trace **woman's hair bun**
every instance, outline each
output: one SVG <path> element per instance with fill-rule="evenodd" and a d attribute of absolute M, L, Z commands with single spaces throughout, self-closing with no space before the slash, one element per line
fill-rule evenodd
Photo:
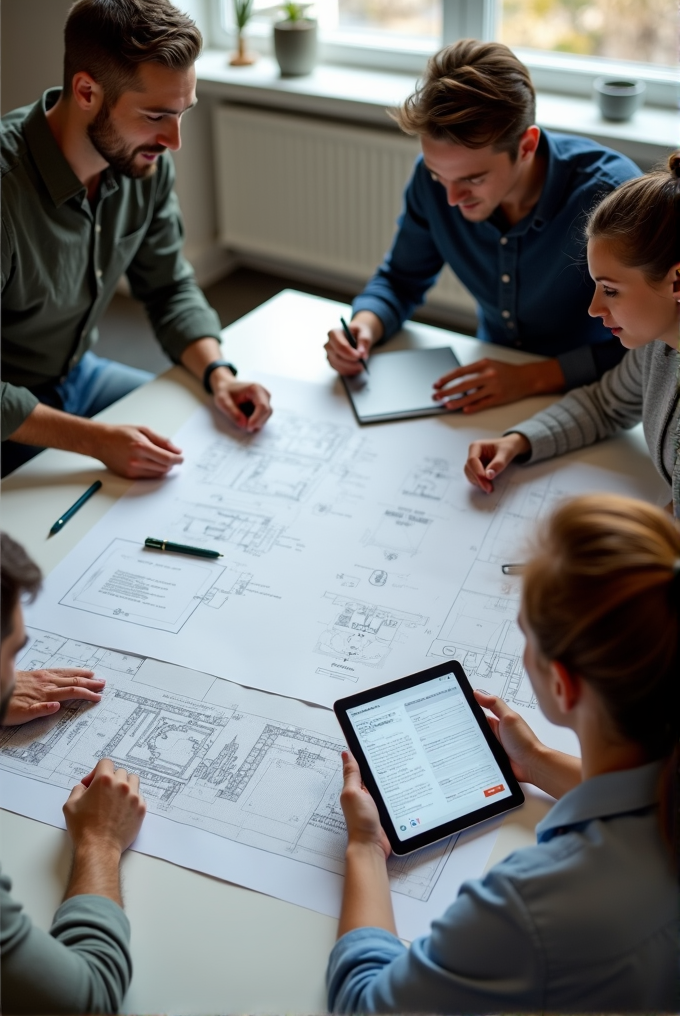
<path fill-rule="evenodd" d="M 676 150 L 668 159 L 668 169 L 671 174 L 680 180 L 680 150 Z"/>

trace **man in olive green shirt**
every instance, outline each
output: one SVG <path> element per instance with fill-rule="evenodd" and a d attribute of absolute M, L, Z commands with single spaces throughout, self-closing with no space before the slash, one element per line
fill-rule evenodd
<path fill-rule="evenodd" d="M 191 268 L 182 255 L 183 230 L 174 187 L 174 170 L 169 152 L 180 148 L 180 119 L 195 103 L 195 62 L 202 40 L 194 23 L 165 0 L 78 0 L 69 13 L 65 29 L 64 90 L 51 89 L 34 105 L 10 113 L 2 120 L 2 411 L 3 475 L 42 447 L 56 447 L 96 456 L 115 472 L 130 477 L 160 477 L 182 460 L 180 448 L 147 428 L 98 423 L 88 418 L 150 376 L 96 357 L 90 350 L 97 338 L 97 325 L 122 274 L 127 274 L 133 294 L 144 303 L 160 343 L 171 358 L 200 378 L 222 412 L 247 432 L 259 430 L 271 413 L 268 393 L 261 385 L 235 380 L 235 369 L 221 357 L 219 319 L 197 286 Z"/>
<path fill-rule="evenodd" d="M 0 873 L 0 1009 L 4 1014 L 109 1013 L 118 1011 L 131 981 L 130 924 L 122 908 L 119 871 L 122 854 L 137 837 L 146 811 L 137 776 L 115 768 L 111 759 L 104 759 L 73 788 L 63 810 L 74 851 L 72 868 L 64 900 L 55 913 L 49 933 L 37 928 L 10 893 L 11 882 L 5 873 Z M 27 707 L 26 682 L 23 696 L 14 666 L 15 657 L 26 641 L 21 604 L 22 595 L 35 595 L 40 583 L 40 572 L 21 547 L 5 534 L 0 534 L 0 722 L 20 723 L 44 713 L 45 699 L 54 703 L 52 692 L 33 694 L 34 704 Z M 63 678 L 66 671 L 52 672 L 63 685 L 56 694 L 62 699 L 70 697 Z M 77 697 L 95 699 L 101 696 L 90 693 Z M 102 686 L 102 682 L 85 680 L 86 684 Z M 84 672 L 72 670 L 75 680 Z"/>

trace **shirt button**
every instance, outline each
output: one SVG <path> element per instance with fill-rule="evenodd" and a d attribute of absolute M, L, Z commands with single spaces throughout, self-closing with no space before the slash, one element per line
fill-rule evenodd
<path fill-rule="evenodd" d="M 505 320 L 506 319 L 510 318 L 510 311 L 508 310 L 503 310 L 502 312 L 502 316 Z"/>
<path fill-rule="evenodd" d="M 96 224 L 95 227 L 95 232 L 97 233 L 101 233 L 101 230 L 102 228 L 100 224 Z"/>
<path fill-rule="evenodd" d="M 506 284 L 510 282 L 510 275 L 506 273 L 501 276 L 502 283 L 506 283 Z"/>
<path fill-rule="evenodd" d="M 504 236 L 500 238 L 500 244 L 502 245 L 506 245 L 508 241 L 507 237 Z"/>
<path fill-rule="evenodd" d="M 101 269 L 96 269 L 96 277 L 99 279 L 101 279 L 103 275 L 103 273 Z"/>
<path fill-rule="evenodd" d="M 512 329 L 514 328 L 514 324 L 512 321 L 508 321 L 507 324 L 508 329 Z"/>

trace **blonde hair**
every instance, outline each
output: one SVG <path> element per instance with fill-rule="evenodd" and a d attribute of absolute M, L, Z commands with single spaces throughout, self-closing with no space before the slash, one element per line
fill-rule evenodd
<path fill-rule="evenodd" d="M 523 613 L 545 661 L 558 661 L 589 684 L 598 694 L 619 735 L 642 746 L 648 759 L 668 758 L 663 798 L 665 831 L 671 840 L 675 838 L 677 802 L 676 776 L 680 722 L 676 701 L 680 674 L 680 531 L 670 515 L 656 507 L 628 498 L 603 494 L 578 497 L 561 505 L 539 530 L 534 549 L 523 575 Z"/>

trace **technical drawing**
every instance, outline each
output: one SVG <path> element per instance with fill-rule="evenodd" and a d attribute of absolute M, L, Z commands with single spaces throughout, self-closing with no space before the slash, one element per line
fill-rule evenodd
<path fill-rule="evenodd" d="M 450 464 L 447 460 L 439 458 L 427 458 L 422 465 L 415 468 L 408 474 L 400 490 L 403 495 L 434 501 L 442 501 L 445 495 L 451 480 Z"/>
<path fill-rule="evenodd" d="M 383 665 L 393 646 L 400 630 L 424 626 L 428 619 L 422 615 L 412 614 L 333 593 L 325 592 L 324 599 L 332 605 L 333 611 L 330 621 L 318 638 L 314 652 L 333 657 L 344 664 L 357 663 L 377 669 Z"/>
<path fill-rule="evenodd" d="M 412 510 L 400 508 L 385 508 L 374 530 L 369 533 L 365 541 L 367 546 L 376 546 L 384 549 L 386 560 L 396 560 L 401 553 L 411 556 L 417 553 L 433 519 L 420 510 Z"/>
<path fill-rule="evenodd" d="M 369 583 L 375 586 L 383 586 L 387 583 L 388 573 L 381 569 L 376 569 L 371 574 L 369 578 Z"/>
<path fill-rule="evenodd" d="M 339 573 L 335 576 L 337 580 L 342 587 L 351 588 L 355 588 L 359 585 L 360 579 L 359 577 L 343 573 Z"/>
<path fill-rule="evenodd" d="M 115 618 L 147 627 L 178 633 L 224 570 L 222 566 L 213 562 L 148 551 L 131 541 L 115 538 L 60 600 L 61 604 L 87 612 Z"/>
<path fill-rule="evenodd" d="M 277 523 L 276 516 L 272 513 L 260 513 L 226 505 L 215 506 L 198 504 L 184 511 L 172 528 L 174 532 L 199 545 L 207 543 L 236 546 L 249 555 L 259 556 L 270 551 L 284 533 L 287 526 Z"/>
<path fill-rule="evenodd" d="M 265 851 L 342 874 L 347 831 L 340 807 L 342 738 L 266 715 L 266 707 L 277 709 L 273 697 L 197 673 L 186 683 L 186 696 L 158 687 L 158 670 L 156 665 L 152 684 L 145 684 L 145 660 L 34 630 L 31 643 L 18 664 L 22 667 L 55 667 L 67 660 L 92 663 L 107 683 L 100 704 L 72 702 L 54 716 L 25 727 L 0 729 L 0 769 L 68 790 L 104 756 L 139 775 L 150 813 Z M 455 843 L 452 839 L 419 856 L 390 863 L 393 891 L 427 901 Z M 226 685 L 231 706 L 217 705 L 210 701 L 213 685 L 222 702 Z M 310 715 L 309 707 L 287 703 L 286 708 Z M 248 695 L 249 709 L 238 706 L 238 698 Z M 202 699 L 188 697 L 195 687 L 201 688 Z"/>
<path fill-rule="evenodd" d="M 299 502 L 305 501 L 330 470 L 332 464 L 351 436 L 349 428 L 312 420 L 282 411 L 273 426 L 252 438 L 236 442 L 223 438 L 212 443 L 198 462 L 197 469 L 202 482 L 240 492 L 263 497 Z"/>
<path fill-rule="evenodd" d="M 513 704 L 535 709 L 536 703 L 530 682 L 522 664 L 524 638 L 516 622 L 518 604 L 516 598 L 471 591 L 464 588 L 458 595 L 441 629 L 439 636 L 433 643 L 427 655 L 459 660 L 473 686 L 498 696 Z"/>

